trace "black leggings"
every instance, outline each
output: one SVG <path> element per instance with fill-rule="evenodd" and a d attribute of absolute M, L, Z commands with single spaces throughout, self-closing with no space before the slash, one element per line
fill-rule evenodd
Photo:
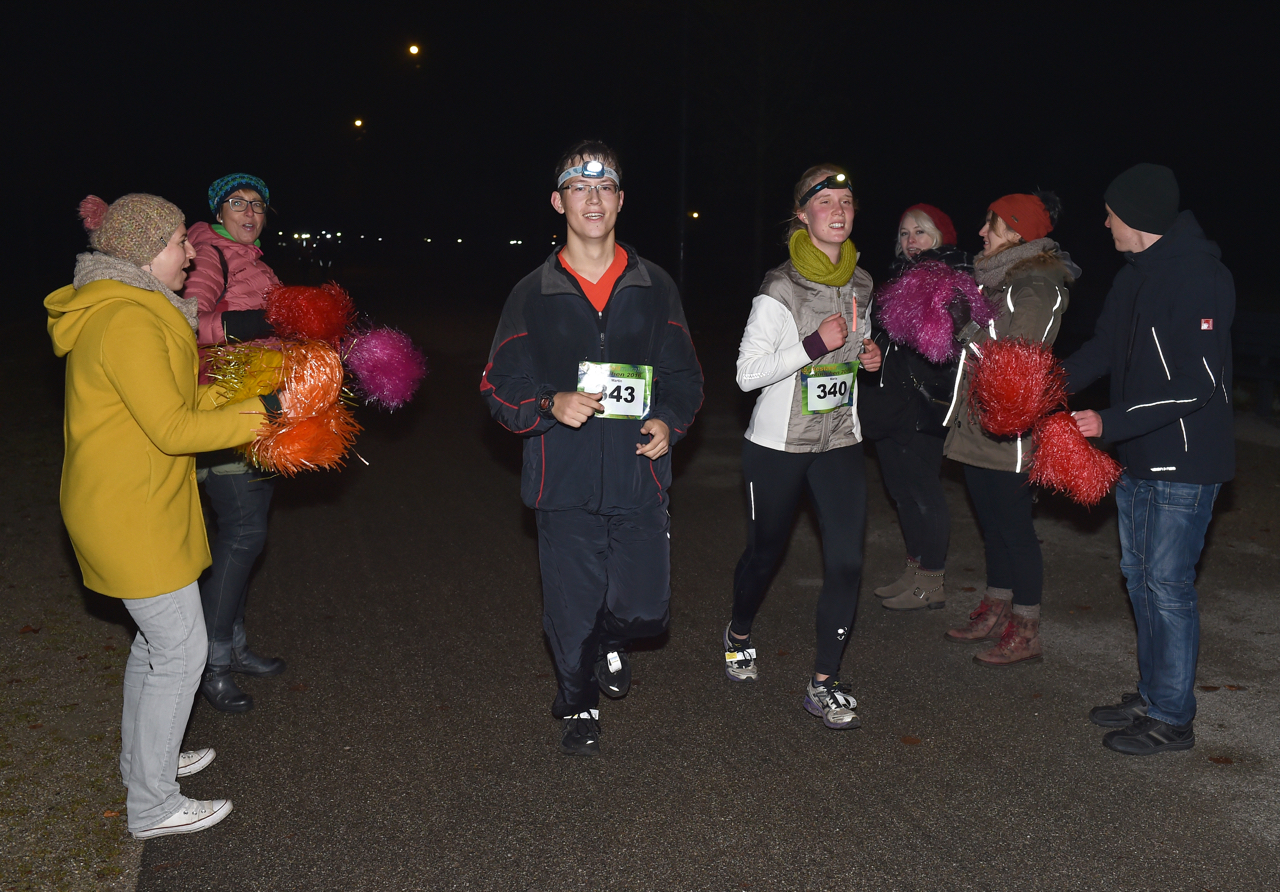
<path fill-rule="evenodd" d="M 901 529 L 909 556 L 920 562 L 922 569 L 933 571 L 944 569 L 948 547 L 950 522 L 948 506 L 940 478 L 944 438 L 916 431 L 905 446 L 891 437 L 875 441 L 875 447 L 885 485 L 896 506 Z"/>
<path fill-rule="evenodd" d="M 732 632 L 738 635 L 748 634 L 788 543 L 801 493 L 807 490 L 818 516 L 822 540 L 824 583 L 817 605 L 816 622 L 817 649 L 813 668 L 816 674 L 837 675 L 845 643 L 855 618 L 860 585 L 866 515 L 866 479 L 862 444 L 816 453 L 788 453 L 744 441 L 742 465 L 750 509 L 746 548 L 735 570 Z"/>
<path fill-rule="evenodd" d="M 1013 590 L 1013 604 L 1034 605 L 1041 603 L 1043 581 L 1043 562 L 1040 544 L 1033 526 L 1031 490 L 1026 472 L 997 471 L 965 465 L 964 470 L 968 491 L 975 508 L 985 545 L 987 586 Z"/>

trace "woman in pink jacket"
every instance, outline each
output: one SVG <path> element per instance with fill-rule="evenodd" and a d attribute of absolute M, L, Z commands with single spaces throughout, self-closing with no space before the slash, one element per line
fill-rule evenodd
<path fill-rule="evenodd" d="M 283 659 L 261 657 L 249 649 L 244 624 L 246 595 L 251 571 L 265 544 L 268 513 L 274 481 L 238 459 L 233 452 L 202 455 L 199 467 L 207 502 L 217 519 L 217 534 L 212 546 L 212 565 L 199 587 L 209 639 L 209 654 L 200 690 L 212 706 L 224 712 L 245 712 L 253 706 L 252 697 L 240 689 L 232 677 L 233 672 L 260 677 L 275 676 L 286 669 Z M 187 235 L 196 253 L 194 267 L 187 279 L 184 296 L 198 301 L 198 341 L 201 346 L 269 337 L 274 333 L 265 320 L 264 292 L 280 280 L 261 259 L 260 241 L 270 194 L 266 184 L 257 177 L 240 173 L 220 178 L 209 187 L 208 198 L 216 223 L 196 222 Z"/>

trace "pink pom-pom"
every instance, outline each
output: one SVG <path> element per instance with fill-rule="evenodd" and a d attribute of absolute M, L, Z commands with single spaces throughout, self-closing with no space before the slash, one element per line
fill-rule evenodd
<path fill-rule="evenodd" d="M 1066 405 L 1065 373 L 1048 346 L 1016 338 L 986 342 L 977 350 L 969 396 L 971 404 L 979 416 L 984 429 L 997 436 L 1013 436 L 1022 434 L 1048 413 Z"/>
<path fill-rule="evenodd" d="M 983 326 L 996 319 L 996 310 L 986 301 L 972 277 L 939 261 L 924 261 L 913 266 L 897 279 L 886 284 L 877 295 L 879 321 L 893 342 L 910 347 L 933 363 L 941 363 L 953 360 L 959 352 L 954 338 L 954 322 L 947 308 L 954 300 L 961 300 L 969 307 L 969 316 Z"/>
<path fill-rule="evenodd" d="M 102 224 L 109 207 L 103 199 L 95 195 L 89 195 L 79 203 L 79 214 L 86 230 L 91 232 L 100 228 Z"/>
<path fill-rule="evenodd" d="M 1093 446 L 1081 433 L 1070 413 L 1060 412 L 1048 416 L 1037 423 L 1034 430 L 1035 451 L 1029 477 L 1031 482 L 1062 492 L 1079 504 L 1092 507 L 1102 499 L 1121 476 L 1122 468 L 1111 456 Z"/>
<path fill-rule="evenodd" d="M 344 343 L 344 354 L 347 367 L 355 379 L 356 386 L 368 403 L 380 405 L 393 410 L 406 404 L 413 396 L 427 372 L 426 359 L 405 333 L 388 327 L 381 327 L 354 336 Z"/>

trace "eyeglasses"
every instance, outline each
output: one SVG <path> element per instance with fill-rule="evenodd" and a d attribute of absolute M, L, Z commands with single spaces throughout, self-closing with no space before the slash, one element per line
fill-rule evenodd
<path fill-rule="evenodd" d="M 619 191 L 619 187 L 615 184 L 611 182 L 605 182 L 596 184 L 580 183 L 567 184 L 560 187 L 571 195 L 577 197 L 585 196 L 589 192 L 594 192 L 608 196 L 615 196 Z"/>
<path fill-rule="evenodd" d="M 823 189 L 848 189 L 852 192 L 851 184 L 848 177 L 844 174 L 834 174 L 817 183 L 802 195 L 798 203 L 801 208 L 815 195 Z"/>
<path fill-rule="evenodd" d="M 256 214 L 263 214 L 267 206 L 265 202 L 258 200 L 251 201 L 238 198 L 229 198 L 225 203 L 229 205 L 232 210 L 238 212 L 244 212 L 247 208 L 251 207 Z"/>

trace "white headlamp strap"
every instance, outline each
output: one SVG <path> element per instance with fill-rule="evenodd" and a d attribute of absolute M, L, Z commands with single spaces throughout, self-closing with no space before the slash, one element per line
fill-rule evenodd
<path fill-rule="evenodd" d="M 620 176 L 616 171 L 597 160 L 591 160 L 567 169 L 561 173 L 557 181 L 557 190 L 568 180 L 576 175 L 591 179 L 611 178 L 620 187 Z"/>

